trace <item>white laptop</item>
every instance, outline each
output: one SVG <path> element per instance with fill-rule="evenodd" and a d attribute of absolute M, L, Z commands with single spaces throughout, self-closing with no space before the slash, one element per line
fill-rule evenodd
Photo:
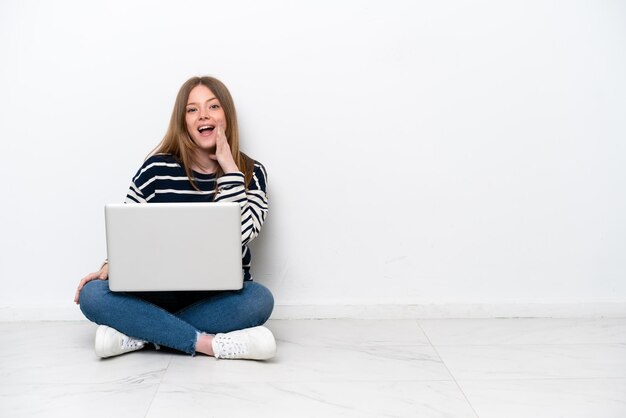
<path fill-rule="evenodd" d="M 241 289 L 243 285 L 241 228 L 241 214 L 239 203 L 161 203 L 139 204 L 105 204 L 105 217 L 107 248 L 109 268 L 109 286 L 112 291 L 173 291 L 206 290 L 232 290 Z"/>

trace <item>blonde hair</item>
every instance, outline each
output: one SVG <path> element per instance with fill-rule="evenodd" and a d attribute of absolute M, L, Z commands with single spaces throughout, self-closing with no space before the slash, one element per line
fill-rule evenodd
<path fill-rule="evenodd" d="M 186 107 L 191 90 L 199 85 L 203 85 L 210 89 L 219 101 L 225 114 L 226 122 L 226 137 L 236 165 L 245 177 L 245 184 L 249 184 L 254 168 L 254 161 L 240 150 L 237 117 L 233 99 L 225 85 L 214 77 L 205 76 L 203 77 L 192 77 L 183 84 L 178 92 L 167 131 L 162 141 L 151 153 L 151 155 L 162 153 L 173 155 L 183 167 L 188 178 L 194 188 L 199 191 L 192 172 L 192 167 L 195 162 L 195 151 L 197 147 L 189 134 L 186 124 Z M 224 174 L 220 166 L 215 174 L 218 177 Z"/>

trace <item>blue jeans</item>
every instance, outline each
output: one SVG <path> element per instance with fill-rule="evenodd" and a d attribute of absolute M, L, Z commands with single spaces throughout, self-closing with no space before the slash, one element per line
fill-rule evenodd
<path fill-rule="evenodd" d="M 273 310 L 274 302 L 271 292 L 260 284 L 250 281 L 245 281 L 242 290 L 211 292 L 202 291 L 190 292 L 111 292 L 107 280 L 92 280 L 83 287 L 80 294 L 80 309 L 89 320 L 97 324 L 109 326 L 129 336 L 194 355 L 196 342 L 200 332 L 211 334 L 222 333 L 261 325 L 268 320 Z"/>

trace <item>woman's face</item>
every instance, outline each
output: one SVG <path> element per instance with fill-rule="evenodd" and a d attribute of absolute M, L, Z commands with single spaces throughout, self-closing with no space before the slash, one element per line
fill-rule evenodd
<path fill-rule="evenodd" d="M 204 150 L 214 150 L 216 145 L 216 140 L 218 133 L 217 127 L 220 126 L 226 131 L 226 117 L 220 102 L 209 88 L 203 85 L 198 85 L 191 90 L 186 107 L 186 126 L 189 133 L 195 144 Z"/>

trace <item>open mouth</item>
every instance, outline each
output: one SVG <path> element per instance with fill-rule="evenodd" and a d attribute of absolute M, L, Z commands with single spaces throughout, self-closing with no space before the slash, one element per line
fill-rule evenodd
<path fill-rule="evenodd" d="M 213 131 L 215 128 L 215 126 L 213 125 L 202 125 L 204 126 L 200 126 L 197 130 L 202 134 L 205 133 L 209 133 Z"/>

